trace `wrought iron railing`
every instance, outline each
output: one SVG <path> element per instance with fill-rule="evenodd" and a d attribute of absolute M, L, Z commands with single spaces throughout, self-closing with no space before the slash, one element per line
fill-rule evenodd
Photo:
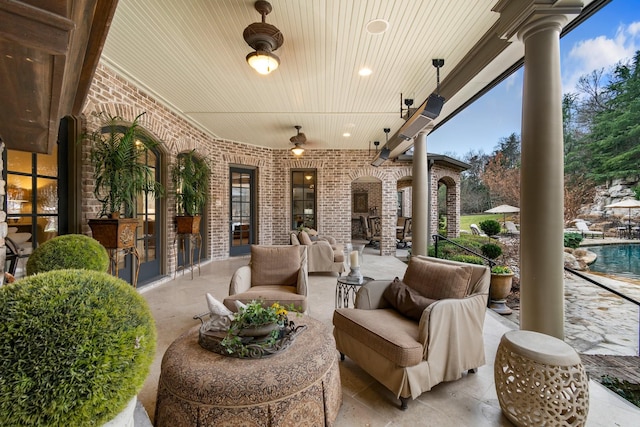
<path fill-rule="evenodd" d="M 638 342 L 639 346 L 638 351 L 640 357 L 640 302 L 628 296 L 589 277 L 577 271 L 567 267 L 564 267 L 565 271 L 566 271 L 603 289 L 627 301 L 636 305 L 639 309 L 639 317 Z"/>

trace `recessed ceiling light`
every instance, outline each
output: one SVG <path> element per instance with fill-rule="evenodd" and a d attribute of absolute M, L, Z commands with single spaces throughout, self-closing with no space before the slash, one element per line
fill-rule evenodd
<path fill-rule="evenodd" d="M 341 135 L 346 138 L 351 136 L 352 135 L 348 132 L 346 132 Z"/>
<path fill-rule="evenodd" d="M 365 68 L 360 69 L 358 73 L 359 73 L 360 76 L 368 76 L 372 74 L 372 70 L 368 68 L 365 67 Z"/>
<path fill-rule="evenodd" d="M 389 27 L 389 22 L 383 19 L 376 19 L 369 21 L 366 25 L 366 30 L 371 34 L 381 34 L 387 31 Z"/>

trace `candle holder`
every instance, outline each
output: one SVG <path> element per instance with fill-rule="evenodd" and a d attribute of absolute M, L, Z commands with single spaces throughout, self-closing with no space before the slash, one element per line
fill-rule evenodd
<path fill-rule="evenodd" d="M 345 245 L 345 258 L 347 266 L 350 271 L 346 277 L 346 281 L 351 284 L 363 284 L 363 277 L 360 271 L 361 256 L 359 251 L 352 246 L 353 245 L 349 243 Z"/>
<path fill-rule="evenodd" d="M 362 284 L 363 282 L 363 277 L 360 271 L 360 267 L 358 266 L 354 266 L 356 267 L 351 266 L 350 271 L 346 278 L 348 283 L 358 284 Z"/>

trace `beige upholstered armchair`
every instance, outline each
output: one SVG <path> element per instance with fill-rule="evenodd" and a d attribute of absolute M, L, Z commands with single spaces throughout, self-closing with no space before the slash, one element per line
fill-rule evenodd
<path fill-rule="evenodd" d="M 341 273 L 345 271 L 344 260 L 344 249 L 343 245 L 337 243 L 332 237 L 328 236 L 324 237 L 320 236 L 314 242 L 306 231 L 298 232 L 292 231 L 290 235 L 291 244 L 295 246 L 300 245 L 307 247 L 308 261 L 308 272 L 332 272 Z"/>
<path fill-rule="evenodd" d="M 251 245 L 251 259 L 249 265 L 240 267 L 232 277 L 229 289 L 229 296 L 223 300 L 226 307 L 233 311 L 238 311 L 234 301 L 240 301 L 244 303 L 259 299 L 263 300 L 265 305 L 270 305 L 276 302 L 288 306 L 292 304 L 302 312 L 307 312 L 307 288 L 308 284 L 307 261 L 307 248 L 303 246 L 275 245 Z"/>
<path fill-rule="evenodd" d="M 483 338 L 483 326 L 490 282 L 490 273 L 488 267 L 419 256 L 412 257 L 402 281 L 374 281 L 364 284 L 357 294 L 355 309 L 336 309 L 333 318 L 335 343 L 342 357 L 347 356 L 400 398 L 402 409 L 406 409 L 409 397 L 414 399 L 440 382 L 456 380 L 462 377 L 463 371 L 473 372 L 485 362 Z"/>

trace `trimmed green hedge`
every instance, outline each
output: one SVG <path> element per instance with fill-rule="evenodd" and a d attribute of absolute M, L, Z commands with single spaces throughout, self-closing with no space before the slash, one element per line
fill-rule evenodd
<path fill-rule="evenodd" d="M 564 247 L 566 247 L 574 249 L 578 248 L 583 238 L 582 234 L 578 233 L 565 233 L 564 236 Z"/>
<path fill-rule="evenodd" d="M 484 244 L 481 248 L 482 254 L 486 257 L 492 259 L 497 259 L 501 254 L 502 256 L 502 249 L 499 245 L 492 243 L 486 243 L 488 244 Z"/>
<path fill-rule="evenodd" d="M 84 270 L 57 270 L 28 277 L 0 289 L 0 403 L 0 426 L 100 426 L 123 410 L 132 397 L 139 392 L 147 375 L 155 354 L 156 332 L 153 318 L 146 302 L 128 283 L 104 273 Z"/>
<path fill-rule="evenodd" d="M 501 226 L 499 222 L 495 220 L 491 219 L 490 219 L 483 221 L 478 224 L 480 228 L 483 232 L 489 236 L 494 236 L 500 234 L 501 230 Z"/>
<path fill-rule="evenodd" d="M 54 270 L 67 269 L 82 269 L 106 272 L 109 264 L 109 257 L 106 250 L 99 242 L 92 238 L 85 235 L 75 234 L 69 234 L 56 237 L 39 245 L 28 258 L 26 266 L 26 271 L 27 275 L 32 275 L 38 273 Z"/>

